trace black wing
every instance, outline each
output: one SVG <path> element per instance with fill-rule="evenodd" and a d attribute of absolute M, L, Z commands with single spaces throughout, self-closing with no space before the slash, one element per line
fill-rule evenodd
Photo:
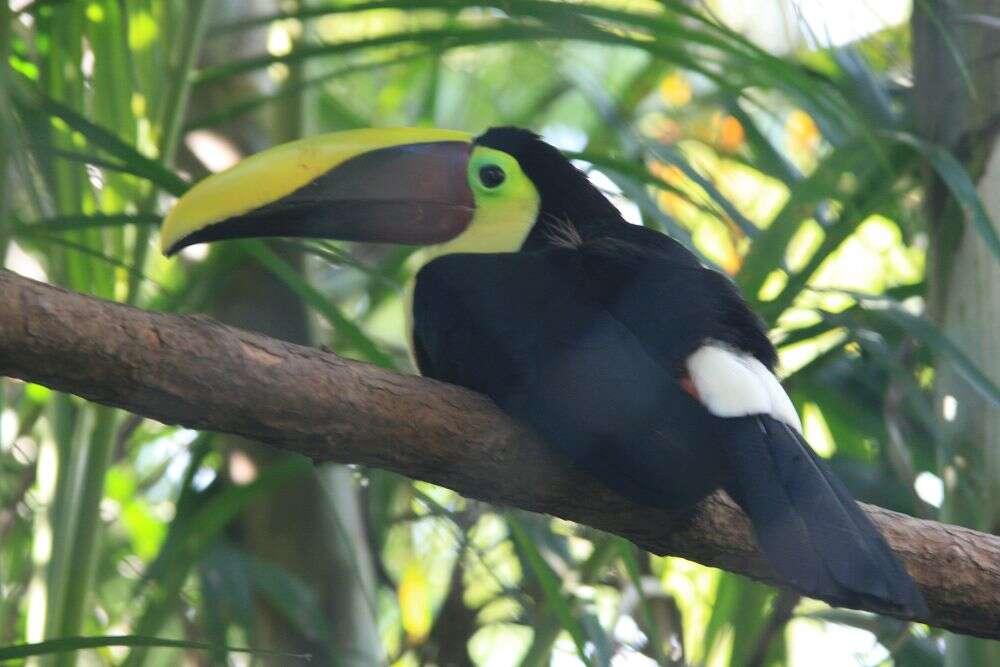
<path fill-rule="evenodd" d="M 468 387 L 492 397 L 506 412 L 527 422 L 575 463 L 621 493 L 640 502 L 674 508 L 688 507 L 720 484 L 721 467 L 716 444 L 705 440 L 712 419 L 660 365 L 636 336 L 589 293 L 582 254 L 570 249 L 532 253 L 449 255 L 430 262 L 418 275 L 414 298 L 414 345 L 418 364 L 425 375 Z"/>
<path fill-rule="evenodd" d="M 753 355 L 769 368 L 773 368 L 777 357 L 761 320 L 750 310 L 732 282 L 726 276 L 692 261 L 693 256 L 675 241 L 669 240 L 673 247 L 641 245 L 605 236 L 586 243 L 577 248 L 582 266 L 582 279 L 587 283 L 587 291 L 642 341 L 645 348 L 662 364 L 673 370 L 707 340 L 715 340 Z"/>
<path fill-rule="evenodd" d="M 927 612 L 923 599 L 880 535 L 825 464 L 796 433 L 769 417 L 717 418 L 681 388 L 679 380 L 686 357 L 709 338 L 749 352 L 770 367 L 775 355 L 761 324 L 723 275 L 636 246 L 609 239 L 571 248 L 497 255 L 449 255 L 431 262 L 418 275 L 414 301 L 414 346 L 423 374 L 470 388 L 490 396 L 508 413 L 527 422 L 574 463 L 625 496 L 642 503 L 674 509 L 686 508 L 714 489 L 723 485 L 750 515 L 763 550 L 778 572 L 800 591 L 839 604 L 855 605 L 874 602 L 889 609 L 918 614 Z"/>

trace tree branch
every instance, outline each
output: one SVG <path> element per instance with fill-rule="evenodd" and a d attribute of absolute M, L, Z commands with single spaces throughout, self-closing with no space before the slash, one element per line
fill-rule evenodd
<path fill-rule="evenodd" d="M 721 493 L 706 499 L 691 516 L 681 517 L 630 503 L 570 467 L 485 398 L 466 390 L 415 376 L 397 374 L 331 354 L 225 326 L 209 318 L 152 313 L 52 287 L 0 270 L 0 374 L 42 384 L 171 424 L 243 435 L 321 461 L 368 464 L 449 487 L 469 497 L 555 515 L 623 536 L 653 553 L 676 555 L 769 582 L 778 581 L 757 551 L 746 516 Z M 864 506 L 926 596 L 932 614 L 921 621 L 961 633 L 1000 639 L 1000 537 Z"/>

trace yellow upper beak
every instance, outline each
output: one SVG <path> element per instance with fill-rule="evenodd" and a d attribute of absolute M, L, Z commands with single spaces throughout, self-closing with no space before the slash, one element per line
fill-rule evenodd
<path fill-rule="evenodd" d="M 168 255 L 191 243 L 227 238 L 258 236 L 306 236 L 408 243 L 435 243 L 460 233 L 471 218 L 473 205 L 465 171 L 473 136 L 459 131 L 413 128 L 348 130 L 299 140 L 257 153 L 231 168 L 202 180 L 178 200 L 161 227 L 161 249 Z"/>

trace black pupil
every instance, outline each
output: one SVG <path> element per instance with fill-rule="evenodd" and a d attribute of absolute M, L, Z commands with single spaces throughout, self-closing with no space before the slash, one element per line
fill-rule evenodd
<path fill-rule="evenodd" d="M 502 184 L 505 179 L 505 173 L 502 168 L 496 165 L 488 165 L 482 167 L 479 171 L 480 180 L 485 187 L 490 188 L 494 188 Z"/>

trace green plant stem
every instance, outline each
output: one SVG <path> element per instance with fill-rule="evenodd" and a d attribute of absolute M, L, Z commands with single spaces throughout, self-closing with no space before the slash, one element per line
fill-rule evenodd
<path fill-rule="evenodd" d="M 0 662 L 22 659 L 27 657 L 56 654 L 63 654 L 80 650 L 110 647 L 147 647 L 174 648 L 203 651 L 216 651 L 219 647 L 208 643 L 135 635 L 110 635 L 93 637 L 82 636 L 78 637 L 68 637 L 42 642 L 0 647 Z M 225 650 L 229 652 L 307 660 L 311 659 L 311 654 L 298 654 L 236 646 L 225 646 Z"/>
<path fill-rule="evenodd" d="M 69 480 L 73 487 L 72 497 L 78 502 L 78 511 L 74 517 L 73 536 L 68 559 L 64 561 L 65 573 L 61 622 L 53 636 L 73 636 L 81 633 L 89 593 L 94 579 L 100 540 L 100 501 L 103 495 L 105 473 L 110 463 L 114 451 L 115 433 L 118 420 L 115 410 L 102 406 L 87 406 L 93 414 L 93 429 L 84 432 L 81 441 L 73 451 L 69 470 L 81 472 L 80 477 Z M 54 661 L 57 666 L 69 666 L 75 663 L 74 654 L 62 654 Z"/>
<path fill-rule="evenodd" d="M 8 164 L 15 140 L 13 120 L 10 116 L 11 103 L 8 96 L 7 68 L 0 67 L 0 266 L 4 265 L 9 240 L 8 217 L 11 207 L 10 194 L 13 190 L 9 183 L 12 164 Z M 0 3 L 0 63 L 7 63 L 9 56 L 9 47 L 11 40 L 10 23 L 12 16 L 8 3 Z"/>
<path fill-rule="evenodd" d="M 554 646 L 561 632 L 566 629 L 554 611 L 547 608 L 534 624 L 534 635 L 526 653 L 520 663 L 520 667 L 542 667 L 550 664 Z M 601 575 L 606 567 L 614 560 L 619 548 L 618 543 L 614 538 L 606 537 L 595 543 L 595 550 L 581 566 L 579 573 L 580 583 L 585 585 L 594 583 Z M 574 613 L 579 613 L 581 608 L 578 599 L 574 599 L 572 603 Z"/>
<path fill-rule="evenodd" d="M 182 131 L 183 121 L 191 90 L 192 73 L 206 32 L 209 0 L 191 0 L 188 4 L 188 10 L 174 56 L 176 66 L 169 81 L 158 123 L 161 130 L 159 145 L 160 159 L 163 165 L 168 168 L 173 163 Z M 145 263 L 148 252 L 151 229 L 142 227 L 137 229 L 133 251 L 134 265 L 141 270 Z M 130 275 L 125 303 L 133 304 L 137 301 L 141 280 L 137 275 Z M 157 189 L 153 188 L 140 210 L 150 212 L 156 204 Z"/>
<path fill-rule="evenodd" d="M 59 452 L 57 475 L 57 489 L 51 509 L 52 551 L 47 570 L 47 597 L 45 637 L 52 638 L 78 634 L 82 624 L 86 597 L 92 583 L 98 541 L 99 521 L 99 503 L 103 491 L 104 475 L 112 452 L 115 415 L 114 409 L 93 405 L 76 408 L 68 395 L 58 394 L 54 399 L 52 415 L 53 433 Z M 63 655 L 48 661 L 54 665 L 72 665 L 73 655 Z"/>
<path fill-rule="evenodd" d="M 100 546 L 100 504 L 103 494 L 105 477 L 113 455 L 118 415 L 110 408 L 88 405 L 78 409 L 73 408 L 68 397 L 59 397 L 57 403 L 55 432 L 60 451 L 57 494 L 52 507 L 53 549 L 47 575 L 48 588 L 45 631 L 47 639 L 78 635 L 82 630 L 94 581 Z M 180 132 L 181 117 L 189 95 L 188 76 L 204 32 L 206 0 L 192 0 L 182 38 L 178 43 L 178 66 L 166 97 L 160 121 L 163 132 L 160 143 L 161 160 L 168 164 L 173 158 Z M 138 227 L 134 250 L 135 266 L 143 266 L 148 248 L 150 228 Z M 137 300 L 142 277 L 138 272 L 130 272 L 126 301 L 133 304 Z M 59 667 L 71 667 L 76 661 L 75 653 L 63 653 L 46 659 L 45 663 Z M 148 212 L 155 205 L 156 189 L 149 194 L 141 209 Z M 75 282 L 71 274 L 62 276 L 61 282 Z M 80 275 L 81 284 L 92 284 Z M 61 210 L 72 210 L 67 204 Z"/>

